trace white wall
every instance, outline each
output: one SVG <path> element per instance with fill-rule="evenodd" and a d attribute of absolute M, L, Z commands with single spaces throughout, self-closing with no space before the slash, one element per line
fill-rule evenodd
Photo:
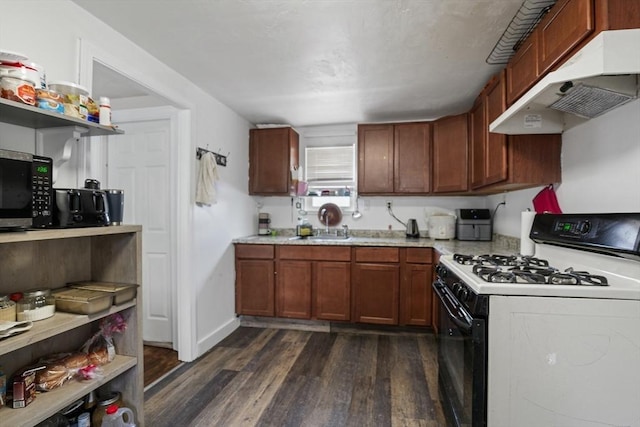
<path fill-rule="evenodd" d="M 192 359 L 203 353 L 237 325 L 234 310 L 234 271 L 232 239 L 253 233 L 253 220 L 254 202 L 247 194 L 248 166 L 248 122 L 128 40 L 68 0 L 2 0 L 2 16 L 29 16 L 28 30 L 21 19 L 4 19 L 0 28 L 0 48 L 27 54 L 31 60 L 45 66 L 48 81 L 59 80 L 76 81 L 80 74 L 79 39 L 94 45 L 99 49 L 111 53 L 131 65 L 134 75 L 145 77 L 156 87 L 166 87 L 179 92 L 183 98 L 188 100 L 192 121 L 189 131 L 191 136 L 189 147 L 180 147 L 181 153 L 188 152 L 189 160 L 182 164 L 179 173 L 189 177 L 189 208 L 181 226 L 187 230 L 186 246 L 175 251 L 189 251 L 188 264 L 184 266 L 184 272 L 190 279 L 178 284 L 178 291 L 190 294 L 189 307 L 182 307 L 194 322 L 194 330 L 188 331 L 193 339 L 192 348 L 185 357 Z M 220 169 L 219 203 L 210 207 L 195 207 L 194 201 L 197 162 L 194 148 L 198 146 L 229 152 L 228 167 Z M 34 29 L 51 28 L 51 22 L 66 23 L 47 33 Z M 32 135 L 29 148 L 34 144 Z M 1 139 L 3 146 L 9 143 Z"/>
<path fill-rule="evenodd" d="M 604 115 L 576 126 L 564 132 L 562 139 L 562 182 L 556 189 L 559 204 L 564 213 L 589 213 L 640 212 L 640 100 L 636 100 Z M 496 216 L 495 231 L 501 234 L 512 236 L 520 236 L 520 212 L 528 208 L 533 209 L 532 200 L 541 188 L 506 193 L 507 204 L 504 210 L 499 210 Z M 501 195 L 488 197 L 490 206 L 503 199 Z"/>

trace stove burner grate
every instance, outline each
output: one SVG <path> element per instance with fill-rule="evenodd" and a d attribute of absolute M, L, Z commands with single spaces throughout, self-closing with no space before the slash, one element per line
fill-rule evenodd
<path fill-rule="evenodd" d="M 454 254 L 453 259 L 460 264 L 467 265 L 503 266 L 525 266 L 548 267 L 549 265 L 548 261 L 529 256 L 524 256 L 488 254 L 480 255 L 476 256 L 472 255 Z"/>
<path fill-rule="evenodd" d="M 472 272 L 487 282 L 500 283 L 538 284 L 561 285 L 576 285 L 609 286 L 606 277 L 592 274 L 585 271 L 576 271 L 571 268 L 561 271 L 549 266 L 548 261 L 530 257 L 503 256 L 487 255 L 475 256 L 455 254 L 453 259 L 464 265 L 473 265 Z"/>

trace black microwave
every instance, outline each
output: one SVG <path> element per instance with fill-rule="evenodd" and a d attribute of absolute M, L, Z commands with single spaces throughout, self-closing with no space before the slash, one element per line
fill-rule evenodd
<path fill-rule="evenodd" d="M 13 229 L 40 228 L 50 226 L 52 222 L 52 159 L 27 153 L 0 149 L 0 230 Z"/>

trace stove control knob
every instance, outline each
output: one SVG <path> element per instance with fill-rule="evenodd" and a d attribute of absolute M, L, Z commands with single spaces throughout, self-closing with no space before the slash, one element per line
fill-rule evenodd
<path fill-rule="evenodd" d="M 582 234 L 588 234 L 591 229 L 591 223 L 587 220 L 583 222 L 582 222 L 579 227 L 579 232 Z"/>
<path fill-rule="evenodd" d="M 459 282 L 457 282 L 453 284 L 452 288 L 453 294 L 457 297 L 459 293 L 461 288 L 462 288 L 462 284 Z"/>
<path fill-rule="evenodd" d="M 470 293 L 468 289 L 464 288 L 466 289 L 462 289 L 459 296 L 460 301 L 464 302 L 468 300 L 469 296 Z"/>
<path fill-rule="evenodd" d="M 448 272 L 446 268 L 440 265 L 438 265 L 436 269 L 436 272 L 438 276 L 442 278 L 446 278 L 448 276 Z"/>

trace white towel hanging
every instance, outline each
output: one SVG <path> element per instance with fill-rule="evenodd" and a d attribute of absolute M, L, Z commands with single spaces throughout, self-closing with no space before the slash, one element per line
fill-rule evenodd
<path fill-rule="evenodd" d="M 216 196 L 217 197 L 215 183 L 219 179 L 216 161 L 214 154 L 210 152 L 204 152 L 200 160 L 200 166 L 196 189 L 196 203 L 199 205 L 211 205 L 217 203 Z"/>

